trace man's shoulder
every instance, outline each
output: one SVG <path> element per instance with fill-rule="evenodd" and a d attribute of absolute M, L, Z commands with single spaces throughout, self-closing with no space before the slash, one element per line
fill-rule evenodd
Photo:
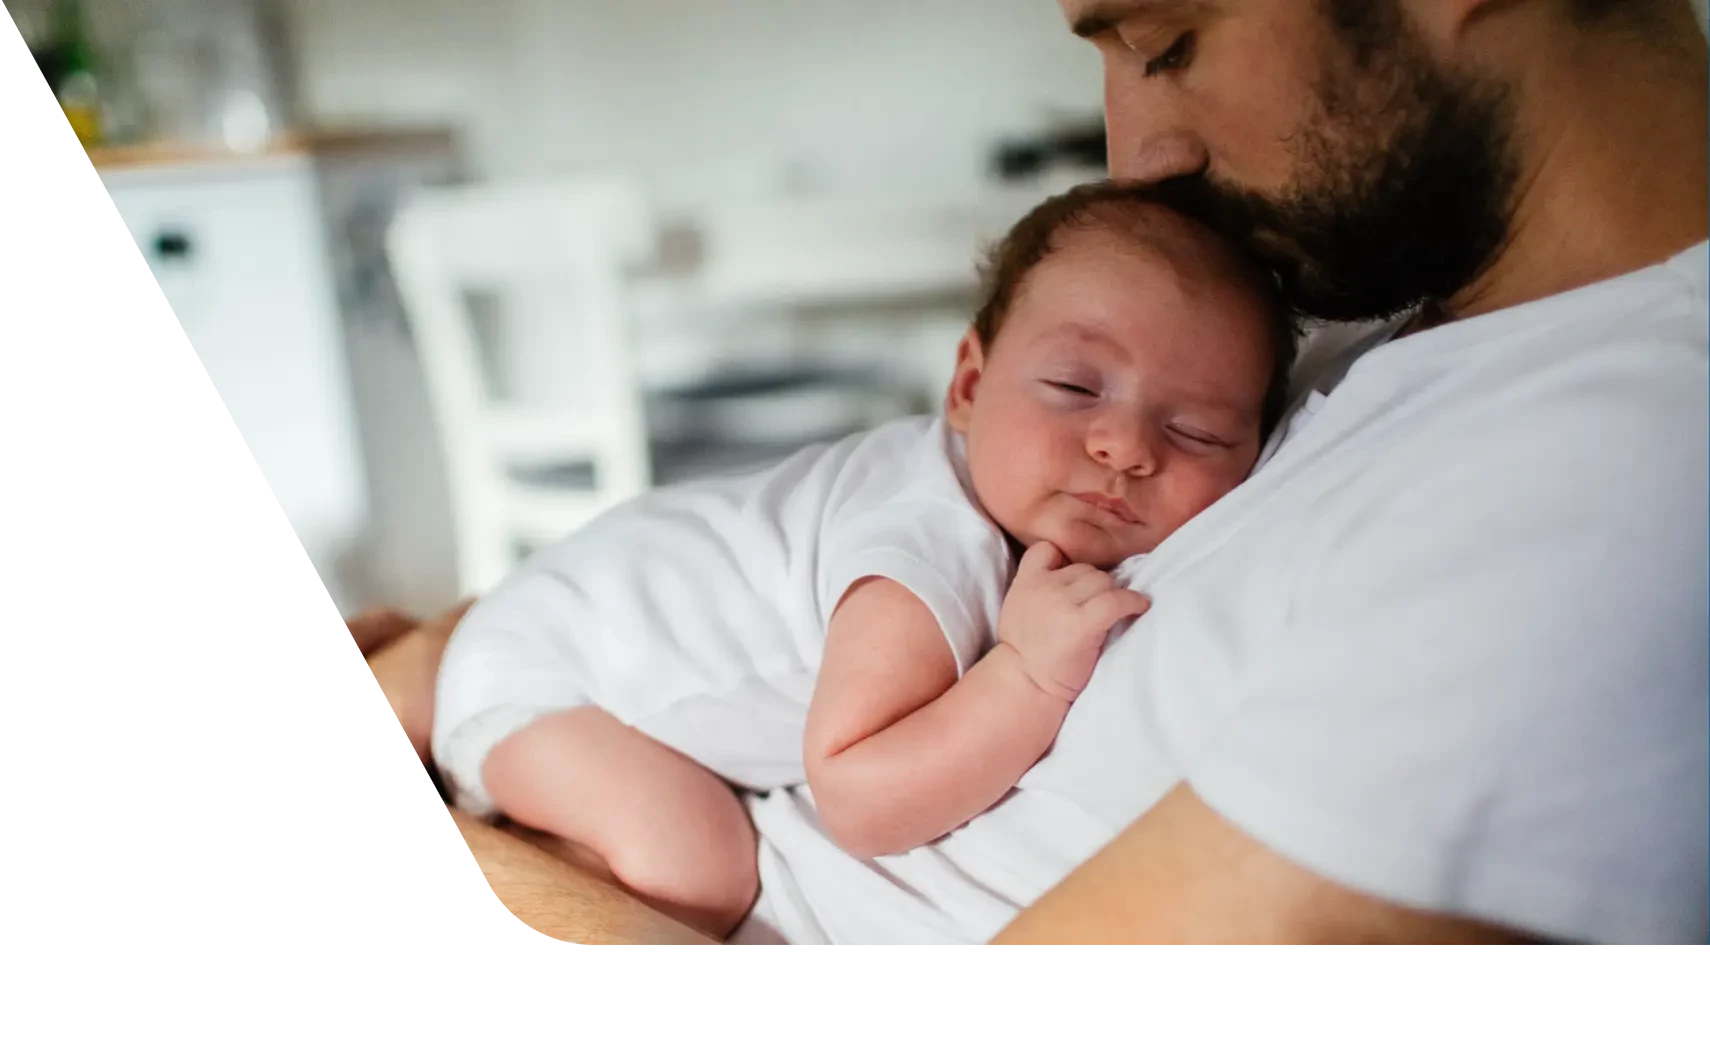
<path fill-rule="evenodd" d="M 1371 418 L 1347 438 L 1384 450 L 1415 444 L 1429 445 L 1443 470 L 1463 476 L 1548 470 L 1551 464 L 1578 464 L 1582 483 L 1596 477 L 1595 466 L 1667 473 L 1679 460 L 1649 442 L 1700 446 L 1710 408 L 1710 336 L 1705 323 L 1705 268 L 1701 250 L 1617 279 L 1399 339 L 1389 339 L 1395 326 L 1327 329 L 1316 352 L 1319 393 L 1344 402 L 1344 419 L 1364 401 Z"/>
<path fill-rule="evenodd" d="M 1356 369 L 1402 368 L 1415 385 L 1436 372 L 1490 380 L 1517 372 L 1549 376 L 1602 360 L 1636 378 L 1674 382 L 1673 372 L 1702 368 L 1710 342 L 1705 319 L 1710 312 L 1710 251 L 1703 242 L 1662 262 L 1618 277 L 1399 339 L 1411 315 L 1375 321 L 1312 324 L 1304 332 L 1294 381 L 1298 399 L 1303 401 L 1312 390 L 1326 396 Z"/>
<path fill-rule="evenodd" d="M 1341 584 L 1357 591 L 1405 563 L 1420 567 L 1419 588 L 1463 586 L 1477 594 L 1504 586 L 1501 574 L 1457 570 L 1503 560 L 1542 567 L 1568 589 L 1618 568 L 1694 570 L 1692 551 L 1702 549 L 1710 471 L 1710 355 L 1703 323 L 1702 261 L 1678 258 L 1660 267 L 1521 308 L 1386 342 L 1382 330 L 1341 327 L 1324 335 L 1356 359 L 1308 390 L 1284 443 L 1257 477 L 1252 494 L 1265 527 L 1252 542 L 1289 551 L 1287 575 L 1306 574 L 1315 593 L 1329 595 Z"/>

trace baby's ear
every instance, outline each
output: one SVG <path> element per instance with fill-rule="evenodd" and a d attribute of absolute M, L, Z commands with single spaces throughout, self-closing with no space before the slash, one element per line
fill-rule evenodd
<path fill-rule="evenodd" d="M 985 349 L 977 332 L 970 327 L 959 343 L 955 368 L 946 396 L 944 413 L 947 424 L 958 433 L 966 433 L 971 419 L 973 404 L 985 363 Z"/>

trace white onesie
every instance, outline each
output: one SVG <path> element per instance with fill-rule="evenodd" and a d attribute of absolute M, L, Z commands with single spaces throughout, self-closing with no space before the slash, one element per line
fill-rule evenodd
<path fill-rule="evenodd" d="M 762 790 L 802 784 L 805 718 L 820 664 L 830 615 L 851 583 L 879 575 L 903 584 L 929 607 L 951 646 L 961 675 L 990 647 L 1015 560 L 1004 534 L 978 509 L 968 482 L 963 441 L 938 418 L 909 418 L 831 444 L 809 447 L 764 473 L 661 488 L 614 510 L 534 557 L 469 611 L 450 640 L 438 679 L 432 753 L 460 805 L 481 813 L 493 809 L 480 778 L 485 756 L 498 742 L 546 713 L 592 703 L 740 786 Z"/>

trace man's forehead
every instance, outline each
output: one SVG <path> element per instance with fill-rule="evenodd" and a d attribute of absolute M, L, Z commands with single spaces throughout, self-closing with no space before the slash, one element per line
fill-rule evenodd
<path fill-rule="evenodd" d="M 1059 0 L 1059 5 L 1075 34 L 1083 36 L 1093 36 L 1126 20 L 1138 18 L 1169 19 L 1201 14 L 1222 6 L 1218 0 Z"/>

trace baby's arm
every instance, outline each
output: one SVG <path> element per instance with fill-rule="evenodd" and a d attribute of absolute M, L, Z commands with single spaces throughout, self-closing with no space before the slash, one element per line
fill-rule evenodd
<path fill-rule="evenodd" d="M 809 783 L 827 832 L 847 851 L 865 857 L 903 852 L 940 837 L 996 803 L 1047 750 L 1071 704 L 1088 681 L 1108 630 L 1121 619 L 1144 613 L 1148 601 L 1090 566 L 1068 565 L 1054 546 L 1040 543 L 1026 553 L 1004 603 L 998 631 L 999 643 L 958 681 L 953 652 L 927 606 L 903 586 L 883 577 L 866 578 L 848 590 L 830 620 L 825 654 L 807 723 L 805 758 Z"/>

